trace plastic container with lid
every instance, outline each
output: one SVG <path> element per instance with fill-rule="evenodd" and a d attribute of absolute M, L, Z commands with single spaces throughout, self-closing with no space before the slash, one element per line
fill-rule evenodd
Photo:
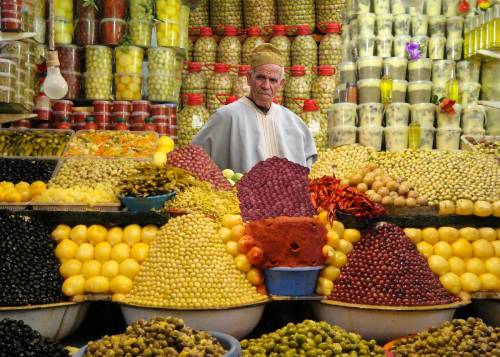
<path fill-rule="evenodd" d="M 110 47 L 98 45 L 85 46 L 85 67 L 87 72 L 105 73 L 110 76 L 112 72 L 112 50 Z"/>
<path fill-rule="evenodd" d="M 429 24 L 429 33 L 430 37 L 438 35 L 441 36 L 445 36 L 446 34 L 446 17 L 444 16 L 430 16 L 428 20 Z"/>
<path fill-rule="evenodd" d="M 392 83 L 392 102 L 395 103 L 405 103 L 406 101 L 406 97 L 408 82 L 404 80 L 393 80 Z"/>
<path fill-rule="evenodd" d="M 411 121 L 420 124 L 420 128 L 425 128 L 434 127 L 435 111 L 436 106 L 432 103 L 423 103 L 410 106 L 411 116 Z"/>
<path fill-rule="evenodd" d="M 375 54 L 375 43 L 376 39 L 375 35 L 367 33 L 365 34 L 359 35 L 358 39 L 357 40 L 357 45 L 358 55 L 361 57 L 374 56 Z"/>
<path fill-rule="evenodd" d="M 481 61 L 477 60 L 473 60 L 469 59 L 470 60 L 457 62 L 456 65 L 457 80 L 460 82 L 479 82 L 480 77 Z"/>
<path fill-rule="evenodd" d="M 450 113 L 444 112 L 437 106 L 436 107 L 437 125 L 438 129 L 445 128 L 449 128 L 460 129 L 460 121 L 462 106 L 456 104 L 454 105 L 455 113 L 456 114 L 452 115 Z"/>
<path fill-rule="evenodd" d="M 151 20 L 145 19 L 133 19 L 128 21 L 128 29 L 130 40 L 132 45 L 143 47 L 150 47 L 151 45 L 152 24 Z"/>
<path fill-rule="evenodd" d="M 397 35 L 394 37 L 393 46 L 393 53 L 394 57 L 407 57 L 406 44 L 411 41 L 411 37 L 408 35 Z"/>
<path fill-rule="evenodd" d="M 428 16 L 423 14 L 415 14 L 411 16 L 411 25 L 412 35 L 415 36 L 427 36 L 428 30 Z"/>
<path fill-rule="evenodd" d="M 165 74 L 174 73 L 176 69 L 176 51 L 174 48 L 159 47 L 155 48 L 148 48 L 148 73 L 160 73 Z"/>
<path fill-rule="evenodd" d="M 67 99 L 78 99 L 82 98 L 81 83 L 82 76 L 81 72 L 71 71 L 61 71 L 61 74 L 66 81 L 68 86 L 68 91 L 65 97 Z"/>
<path fill-rule="evenodd" d="M 132 105 L 132 112 L 145 112 L 149 113 L 150 107 L 150 102 L 146 100 L 136 100 L 131 103 Z"/>
<path fill-rule="evenodd" d="M 428 81 L 416 81 L 408 83 L 408 98 L 410 104 L 429 103 L 431 98 L 432 82 Z"/>
<path fill-rule="evenodd" d="M 321 39 L 319 46 L 318 53 L 319 65 L 328 65 L 337 66 L 342 60 L 342 53 L 343 41 L 341 35 L 341 24 L 337 23 L 327 23 L 324 25 L 325 31 L 324 29 L 325 35 Z"/>
<path fill-rule="evenodd" d="M 152 116 L 163 115 L 167 115 L 167 106 L 164 104 L 152 104 L 151 107 L 151 114 Z"/>
<path fill-rule="evenodd" d="M 389 126 L 384 129 L 385 144 L 386 146 L 386 151 L 392 151 L 390 152 L 400 151 L 404 150 L 408 148 L 408 126 Z"/>
<path fill-rule="evenodd" d="M 319 65 L 316 71 L 318 75 L 313 81 L 311 87 L 311 96 L 317 103 L 322 114 L 326 114 L 327 110 L 331 108 L 333 102 L 333 98 L 336 87 L 336 81 L 334 67 L 330 65 Z"/>
<path fill-rule="evenodd" d="M 13 18 L 2 18 L 0 21 L 1 26 L 1 30 L 7 32 L 17 32 L 21 30 L 22 22 L 21 20 Z"/>
<path fill-rule="evenodd" d="M 98 36 L 99 34 L 99 22 L 97 19 L 81 18 L 76 21 L 74 37 L 77 44 L 82 46 L 91 45 L 97 44 L 99 40 Z"/>
<path fill-rule="evenodd" d="M 193 51 L 193 59 L 195 62 L 210 63 L 215 63 L 217 60 L 217 43 L 213 36 L 212 28 L 207 27 L 200 27 L 200 36 L 194 44 Z"/>
<path fill-rule="evenodd" d="M 124 37 L 126 32 L 127 23 L 123 20 L 118 18 L 103 18 L 100 22 L 100 31 L 102 43 L 106 45 L 118 45 Z"/>
<path fill-rule="evenodd" d="M 105 123 L 106 124 L 110 124 L 111 122 L 111 113 L 107 112 L 95 112 L 91 115 L 94 117 L 96 123 L 99 124 Z"/>
<path fill-rule="evenodd" d="M 444 83 L 448 81 L 453 78 L 455 70 L 455 62 L 450 60 L 439 60 L 433 62 L 432 71 L 432 79 L 433 83 Z"/>
<path fill-rule="evenodd" d="M 462 38 L 452 37 L 448 37 L 446 43 L 446 58 L 450 60 L 458 61 L 462 59 L 463 40 Z"/>
<path fill-rule="evenodd" d="M 181 82 L 174 76 L 169 74 L 149 73 L 147 80 L 147 89 L 148 99 L 151 101 L 166 101 L 177 102 L 179 97 Z"/>
<path fill-rule="evenodd" d="M 79 111 L 75 112 L 75 111 L 71 113 L 70 117 L 70 121 L 74 126 L 78 126 L 79 124 L 83 127 L 84 126 L 80 124 L 84 124 L 87 117 L 91 115 L 90 114 L 89 112 L 81 112 Z"/>
<path fill-rule="evenodd" d="M 224 34 L 219 43 L 217 49 L 217 61 L 220 63 L 225 63 L 229 64 L 238 65 L 241 63 L 241 57 L 242 45 L 238 37 L 238 30 L 235 26 L 231 25 L 224 25 Z"/>
<path fill-rule="evenodd" d="M 375 27 L 376 15 L 373 13 L 361 13 L 357 15 L 358 23 L 359 33 L 360 35 L 369 34 L 374 34 L 375 32 Z"/>
<path fill-rule="evenodd" d="M 393 36 L 380 35 L 376 37 L 376 49 L 377 56 L 381 57 L 382 58 L 388 58 L 392 56 L 393 40 Z"/>
<path fill-rule="evenodd" d="M 251 27 L 246 30 L 246 34 L 247 36 L 242 46 L 241 51 L 241 64 L 250 64 L 250 58 L 253 51 L 256 47 L 266 42 L 265 41 L 261 34 L 260 27 Z M 292 48 L 293 50 L 293 45 Z"/>
<path fill-rule="evenodd" d="M 71 44 L 73 38 L 74 24 L 72 20 L 57 18 L 56 17 L 54 27 L 54 34 L 55 44 L 58 45 Z"/>
<path fill-rule="evenodd" d="M 442 60 L 444 57 L 446 38 L 442 35 L 432 35 L 429 40 L 429 58 L 432 60 Z"/>
<path fill-rule="evenodd" d="M 360 80 L 369 79 L 380 79 L 382 68 L 383 62 L 382 58 L 375 56 L 370 56 L 366 57 L 360 57 L 357 64 L 358 68 L 359 78 Z"/>
<path fill-rule="evenodd" d="M 383 133 L 384 129 L 382 126 L 363 126 L 359 128 L 359 143 L 364 146 L 373 148 L 378 151 L 381 151 Z"/>
<path fill-rule="evenodd" d="M 350 126 L 344 125 L 346 126 L 339 126 L 333 127 L 328 131 L 329 141 L 329 147 L 333 148 L 344 145 L 350 145 L 356 143 L 356 138 L 357 128 L 354 126 Z"/>
<path fill-rule="evenodd" d="M 238 76 L 235 77 L 232 84 L 232 94 L 238 98 L 242 97 L 249 94 L 250 89 L 248 85 L 247 76 L 249 73 L 251 69 L 250 65 L 240 65 L 238 71 Z"/>
<path fill-rule="evenodd" d="M 80 47 L 73 45 L 64 45 L 56 47 L 58 54 L 60 65 L 61 71 L 73 71 L 80 72 L 81 70 L 82 47 Z"/>
<path fill-rule="evenodd" d="M 98 8 L 92 4 L 88 4 L 87 2 L 81 1 L 77 1 L 76 4 L 77 9 L 76 10 L 76 18 L 79 20 L 96 20 L 98 16 L 98 12 L 99 12 Z"/>
<path fill-rule="evenodd" d="M 385 58 L 383 63 L 384 67 L 384 73 L 386 73 L 388 77 L 394 80 L 405 80 L 406 76 L 408 60 L 406 58 L 398 57 L 391 57 L 389 58 Z"/>
<path fill-rule="evenodd" d="M 217 98 L 217 95 L 224 94 L 230 94 L 232 91 L 232 78 L 230 72 L 230 66 L 226 64 L 217 63 L 212 66 L 210 65 L 206 67 L 213 70 L 213 73 L 208 81 L 207 86 L 207 108 L 210 114 L 223 105 L 220 102 Z"/>
<path fill-rule="evenodd" d="M 385 13 L 387 14 L 380 14 L 376 16 L 376 22 L 377 34 L 380 36 L 392 36 L 393 20 L 393 15 L 389 13 Z"/>
<path fill-rule="evenodd" d="M 397 35 L 409 35 L 410 33 L 411 17 L 409 14 L 400 14 L 394 16 L 394 34 Z"/>
<path fill-rule="evenodd" d="M 109 101 L 105 101 L 100 100 L 92 102 L 94 112 L 110 112 L 111 110 L 112 103 Z"/>
<path fill-rule="evenodd" d="M 161 125 L 169 125 L 169 117 L 166 115 L 155 115 L 151 117 L 154 124 Z"/>
<path fill-rule="evenodd" d="M 294 65 L 289 68 L 290 76 L 289 80 L 285 82 L 284 95 L 284 106 L 291 110 L 299 116 L 302 111 L 300 105 L 293 99 L 296 98 L 310 99 L 311 93 L 311 88 L 309 80 L 306 76 L 305 67 L 302 65 Z"/>
<path fill-rule="evenodd" d="M 464 22 L 464 20 L 463 16 L 450 16 L 452 17 L 447 17 L 446 22 L 446 27 L 447 37 L 455 37 L 462 38 Z"/>
<path fill-rule="evenodd" d="M 111 121 L 112 123 L 116 123 L 120 117 L 122 120 L 123 118 L 126 123 L 130 122 L 130 118 L 131 116 L 130 112 L 112 112 L 111 115 Z"/>
<path fill-rule="evenodd" d="M 181 145 L 188 145 L 207 121 L 209 117 L 209 113 L 203 104 L 203 96 L 198 93 L 186 93 L 187 99 L 186 105 L 177 115 L 177 133 L 180 146 Z"/>
<path fill-rule="evenodd" d="M 482 130 L 484 130 L 484 126 L 486 115 L 485 111 L 484 111 L 483 107 L 474 104 L 470 104 L 464 108 L 462 116 L 462 128 L 465 134 L 468 134 Z"/>
<path fill-rule="evenodd" d="M 112 102 L 112 111 L 115 112 L 129 112 L 129 114 L 132 110 L 132 104 L 130 101 L 122 100 L 117 100 Z"/>
<path fill-rule="evenodd" d="M 117 74 L 125 73 L 132 74 L 142 74 L 142 65 L 144 52 L 142 48 L 135 46 L 124 45 L 115 48 L 114 52 L 115 56 L 115 65 Z"/>
<path fill-rule="evenodd" d="M 84 80 L 85 98 L 91 100 L 108 100 L 112 98 L 112 85 L 113 77 L 111 73 L 105 72 L 88 72 L 88 71 L 83 74 Z"/>
<path fill-rule="evenodd" d="M 441 128 L 436 130 L 436 149 L 441 150 L 459 150 L 461 131 L 462 130 L 453 128 Z"/>
<path fill-rule="evenodd" d="M 340 83 L 345 83 L 343 84 L 352 83 L 356 83 L 357 79 L 357 67 L 356 63 L 352 62 L 343 62 L 338 65 L 340 76 Z"/>
<path fill-rule="evenodd" d="M 198 62 L 187 62 L 187 72 L 183 73 L 183 79 L 181 89 L 182 95 L 182 99 L 185 100 L 184 95 L 186 93 L 197 93 L 201 94 L 205 99 L 206 95 L 206 80 L 204 75 L 202 72 L 202 63 Z"/>
<path fill-rule="evenodd" d="M 421 58 L 426 58 L 428 55 L 428 48 L 429 38 L 428 36 L 416 35 L 418 36 L 414 36 L 411 38 L 411 42 L 418 43 L 420 47 L 420 54 Z"/>
<path fill-rule="evenodd" d="M 479 99 L 480 91 L 482 86 L 478 83 L 470 82 L 466 82 L 464 83 L 459 83 L 459 99 L 460 103 L 464 106 L 466 106 L 469 104 L 476 104 Z"/>
<path fill-rule="evenodd" d="M 432 72 L 433 60 L 425 58 L 421 58 L 417 60 L 412 60 L 408 62 L 408 77 L 410 82 L 419 81 L 430 81 Z"/>
<path fill-rule="evenodd" d="M 103 16 L 106 18 L 114 18 L 121 19 L 125 18 L 126 11 L 127 7 L 127 2 L 124 0 L 103 0 Z"/>
<path fill-rule="evenodd" d="M 315 40 L 311 34 L 311 31 L 308 25 L 298 25 L 296 29 L 295 37 L 292 43 L 291 48 L 291 61 L 292 65 L 302 65 L 306 67 L 306 74 L 309 76 L 313 74 L 308 69 L 318 65 L 318 47 Z"/>
<path fill-rule="evenodd" d="M 365 79 L 357 81 L 358 93 L 358 103 L 362 104 L 365 103 L 380 103 L 380 79 Z"/>
<path fill-rule="evenodd" d="M 53 107 L 52 109 L 56 112 L 71 112 L 73 107 L 73 102 L 70 100 L 55 100 L 57 101 L 53 101 Z"/>
<path fill-rule="evenodd" d="M 334 103 L 328 113 L 328 131 L 330 132 L 332 128 L 340 126 L 355 126 L 357 121 L 357 105 L 352 103 Z"/>
<path fill-rule="evenodd" d="M 271 38 L 269 42 L 274 46 L 279 49 L 282 54 L 285 68 L 291 66 L 291 43 L 289 39 L 286 35 L 287 30 L 285 25 L 274 25 L 272 29 L 273 29 L 273 33 Z"/>
<path fill-rule="evenodd" d="M 385 120 L 386 126 L 408 126 L 410 109 L 410 105 L 407 103 L 392 103 L 387 105 L 385 109 Z"/>
<path fill-rule="evenodd" d="M 141 124 L 144 125 L 146 119 L 150 117 L 150 115 L 148 112 L 138 111 L 137 112 L 133 112 L 130 117 L 130 123 L 133 125 Z"/>
<path fill-rule="evenodd" d="M 384 109 L 384 105 L 380 103 L 367 103 L 363 104 L 358 104 L 359 127 L 370 126 L 381 126 L 382 124 L 383 113 Z"/>
<path fill-rule="evenodd" d="M 50 121 L 52 113 L 52 111 L 51 109 L 41 108 L 35 108 L 34 111 L 35 114 L 37 114 L 37 119 L 39 120 Z"/>

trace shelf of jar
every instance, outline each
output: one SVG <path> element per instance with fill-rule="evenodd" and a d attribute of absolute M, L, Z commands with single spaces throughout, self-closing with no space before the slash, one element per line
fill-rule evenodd
<path fill-rule="evenodd" d="M 485 107 L 492 108 L 500 110 L 500 101 L 479 101 L 478 103 L 483 106 Z"/>
<path fill-rule="evenodd" d="M 15 41 L 19 40 L 28 39 L 36 36 L 37 34 L 34 32 L 1 32 L 0 30 L 0 41 Z"/>

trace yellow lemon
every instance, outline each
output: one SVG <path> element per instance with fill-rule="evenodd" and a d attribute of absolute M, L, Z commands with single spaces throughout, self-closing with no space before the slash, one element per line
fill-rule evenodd
<path fill-rule="evenodd" d="M 239 246 L 237 242 L 232 240 L 231 240 L 227 242 L 226 243 L 226 251 L 234 257 L 236 257 L 239 253 Z"/>
<path fill-rule="evenodd" d="M 441 276 L 449 272 L 449 265 L 447 260 L 441 256 L 437 255 L 433 255 L 428 258 L 428 263 L 430 268 L 436 275 Z"/>
<path fill-rule="evenodd" d="M 482 259 L 486 259 L 494 256 L 495 255 L 495 251 L 494 247 L 491 243 L 491 242 L 485 239 L 480 239 L 473 241 L 472 245 L 473 255 L 475 257 L 477 257 Z"/>
<path fill-rule="evenodd" d="M 359 230 L 355 229 L 347 228 L 349 229 L 345 229 L 344 232 L 343 239 L 353 244 L 357 242 L 361 239 L 361 234 Z"/>
<path fill-rule="evenodd" d="M 241 224 L 240 224 L 233 226 L 231 229 L 231 239 L 235 241 L 239 241 L 239 240 L 245 233 L 245 227 Z"/>
<path fill-rule="evenodd" d="M 479 234 L 481 239 L 484 239 L 491 242 L 497 239 L 495 229 L 494 229 L 490 227 L 483 227 L 479 228 Z"/>
<path fill-rule="evenodd" d="M 234 259 L 235 264 L 237 269 L 245 273 L 249 271 L 251 269 L 251 265 L 248 260 L 247 256 L 244 254 L 238 254 Z"/>
<path fill-rule="evenodd" d="M 488 272 L 496 275 L 496 276 L 500 278 L 500 258 L 496 257 L 491 257 L 485 261 L 485 266 Z"/>
<path fill-rule="evenodd" d="M 20 188 L 16 190 L 19 193 L 20 197 L 20 201 L 22 202 L 26 202 L 30 200 L 31 196 L 30 197 L 30 192 L 29 188 Z"/>
<path fill-rule="evenodd" d="M 13 190 L 15 189 L 15 185 L 11 182 L 8 182 L 4 181 L 0 183 L 1 187 L 6 191 Z"/>
<path fill-rule="evenodd" d="M 66 279 L 72 276 L 80 274 L 82 266 L 82 264 L 79 260 L 75 259 L 70 259 L 61 264 L 60 268 L 59 266 L 59 271 L 62 277 Z"/>
<path fill-rule="evenodd" d="M 417 243 L 417 249 L 424 257 L 429 258 L 432 254 L 433 256 L 433 245 L 425 241 L 420 241 L 422 242 Z"/>
<path fill-rule="evenodd" d="M 124 275 L 119 275 L 115 277 L 110 281 L 109 287 L 112 293 L 114 293 L 127 294 L 132 288 L 132 284 L 133 286 L 132 280 L 128 277 Z"/>
<path fill-rule="evenodd" d="M 130 251 L 130 257 L 138 262 L 142 262 L 143 261 L 147 258 L 148 254 L 149 248 L 148 244 L 141 242 L 133 245 Z"/>
<path fill-rule="evenodd" d="M 29 189 L 31 198 L 45 192 L 46 188 L 46 184 L 44 182 L 40 181 L 36 181 L 31 184 Z"/>
<path fill-rule="evenodd" d="M 460 276 L 460 280 L 462 288 L 462 290 L 468 292 L 472 292 L 477 291 L 481 289 L 481 282 L 478 276 L 472 273 L 468 272 L 466 272 Z"/>
<path fill-rule="evenodd" d="M 125 294 L 120 293 L 116 293 L 112 295 L 112 301 L 115 302 L 121 302 L 125 301 Z"/>
<path fill-rule="evenodd" d="M 449 259 L 452 255 L 452 249 L 451 245 L 447 242 L 443 241 L 440 241 L 435 244 L 433 248 L 434 250 L 434 254 L 442 257 L 445 259 Z"/>
<path fill-rule="evenodd" d="M 156 166 L 160 167 L 164 166 L 167 162 L 167 157 L 166 153 L 162 152 L 157 152 L 154 154 L 154 158 L 153 161 Z"/>
<path fill-rule="evenodd" d="M 404 228 L 404 231 L 407 237 L 415 244 L 419 243 L 421 240 L 421 230 L 416 228 Z"/>
<path fill-rule="evenodd" d="M 120 268 L 119 270 L 121 275 L 124 275 L 132 279 L 139 273 L 140 267 L 139 263 L 133 259 L 129 258 L 124 260 L 120 263 Z"/>
<path fill-rule="evenodd" d="M 332 265 L 330 265 L 321 270 L 323 271 L 321 271 L 320 275 L 323 277 L 331 281 L 335 281 L 340 275 L 340 269 Z"/>
<path fill-rule="evenodd" d="M 93 259 L 94 257 L 94 246 L 93 246 L 89 243 L 82 243 L 78 248 L 77 253 L 76 251 L 75 259 L 77 259 L 82 262 L 82 263 Z"/>
<path fill-rule="evenodd" d="M 225 243 L 231 240 L 231 231 L 229 228 L 225 227 L 221 227 L 218 233 L 220 238 L 223 243 Z"/>
<path fill-rule="evenodd" d="M 4 201 L 7 202 L 16 203 L 21 202 L 22 197 L 21 196 L 19 192 L 15 190 L 10 190 L 5 193 Z"/>
<path fill-rule="evenodd" d="M 20 190 L 29 190 L 30 188 L 30 184 L 27 182 L 22 181 L 20 182 L 15 185 L 15 189 Z"/>
<path fill-rule="evenodd" d="M 437 229 L 432 227 L 427 227 L 422 230 L 422 240 L 428 243 L 433 245 L 439 241 L 439 234 Z"/>
<path fill-rule="evenodd" d="M 467 259 L 471 257 L 472 255 L 472 247 L 471 243 L 467 240 L 463 238 L 459 238 L 459 239 L 451 244 L 453 253 L 453 255 L 459 257 L 463 259 Z"/>
<path fill-rule="evenodd" d="M 102 266 L 101 262 L 97 260 L 90 260 L 83 263 L 81 270 L 81 274 L 87 279 L 91 278 L 92 277 L 100 275 Z"/>
<path fill-rule="evenodd" d="M 130 247 L 126 244 L 124 243 L 120 243 L 116 245 L 112 247 L 110 255 L 110 259 L 113 260 L 117 261 L 119 263 L 130 257 Z"/>
<path fill-rule="evenodd" d="M 457 229 L 453 227 L 441 227 L 438 229 L 439 239 L 439 240 L 444 241 L 450 243 L 452 243 L 458 239 L 460 235 L 458 229 Z"/>
<path fill-rule="evenodd" d="M 79 248 L 79 246 L 74 242 L 69 239 L 64 239 L 58 244 L 55 250 L 55 254 L 60 260 L 64 259 L 68 260 L 74 258 Z"/>
<path fill-rule="evenodd" d="M 152 243 L 156 237 L 158 229 L 158 227 L 154 225 L 147 225 L 142 228 L 141 233 L 141 241 L 148 244 Z"/>
<path fill-rule="evenodd" d="M 246 274 L 247 279 L 252 285 L 256 286 L 260 285 L 264 283 L 264 276 L 261 270 L 256 268 L 251 268 Z"/>
<path fill-rule="evenodd" d="M 52 232 L 51 234 L 52 238 L 58 242 L 69 238 L 70 236 L 71 229 L 72 228 L 67 225 L 63 224 L 59 224 Z"/>
<path fill-rule="evenodd" d="M 231 214 L 227 214 L 223 216 L 222 221 L 222 225 L 227 228 L 231 229 L 235 226 L 240 225 L 242 225 L 242 217 L 239 215 Z"/>
<path fill-rule="evenodd" d="M 479 276 L 479 277 L 481 284 L 481 288 L 484 290 L 498 290 L 500 287 L 500 280 L 496 275 L 489 273 L 484 273 Z"/>
<path fill-rule="evenodd" d="M 479 231 L 477 228 L 471 227 L 467 227 L 459 229 L 460 237 L 472 242 L 478 239 L 479 239 Z"/>
<path fill-rule="evenodd" d="M 484 263 L 481 259 L 474 257 L 469 259 L 466 262 L 466 268 L 467 272 L 472 273 L 473 273 L 478 276 L 486 272 L 486 267 Z"/>
<path fill-rule="evenodd" d="M 95 245 L 102 242 L 106 240 L 107 230 L 104 226 L 100 225 L 91 225 L 87 230 L 87 238 L 90 243 L 94 245 Z"/>
<path fill-rule="evenodd" d="M 111 279 L 118 275 L 119 273 L 119 263 L 115 261 L 111 260 L 110 261 L 104 262 L 102 265 L 101 271 L 101 275 Z"/>
<path fill-rule="evenodd" d="M 123 231 L 123 242 L 127 244 L 131 247 L 135 244 L 140 242 L 141 236 L 141 228 L 139 225 L 135 224 L 131 224 L 126 227 Z"/>
<path fill-rule="evenodd" d="M 338 234 L 339 238 L 343 238 L 344 233 L 345 229 L 344 225 L 342 222 L 334 220 L 332 224 L 332 230 L 333 230 Z"/>
<path fill-rule="evenodd" d="M 461 284 L 459 276 L 451 272 L 449 272 L 439 277 L 441 283 L 446 290 L 454 294 L 456 294 L 460 293 L 461 289 Z"/>
<path fill-rule="evenodd" d="M 348 241 L 344 239 L 340 239 L 338 248 L 337 249 L 347 255 L 348 254 L 352 251 L 353 247 L 353 245 Z"/>
<path fill-rule="evenodd" d="M 450 273 L 451 272 L 459 276 L 464 273 L 466 272 L 466 265 L 464 260 L 458 257 L 450 257 L 448 261 L 450 269 Z"/>
<path fill-rule="evenodd" d="M 123 230 L 119 227 L 114 227 L 110 229 L 109 229 L 107 233 L 106 239 L 111 246 L 117 245 L 118 244 L 122 242 L 123 232 Z"/>
<path fill-rule="evenodd" d="M 80 295 L 84 293 L 84 289 L 85 279 L 82 275 L 76 275 L 68 278 L 63 282 L 62 289 L 63 294 L 67 296 L 71 296 Z"/>
<path fill-rule="evenodd" d="M 335 248 L 339 247 L 340 243 L 340 238 L 337 232 L 333 230 L 329 230 L 327 234 L 327 244 L 332 247 Z"/>
<path fill-rule="evenodd" d="M 84 224 L 80 224 L 73 227 L 70 233 L 70 237 L 75 243 L 80 244 L 86 242 L 87 242 L 87 228 Z"/>
<path fill-rule="evenodd" d="M 332 265 L 338 268 L 340 268 L 344 266 L 347 262 L 347 257 L 343 252 L 339 251 L 335 251 L 334 255 L 332 257 L 328 258 L 327 262 Z"/>
<path fill-rule="evenodd" d="M 85 292 L 94 293 L 104 293 L 108 291 L 109 289 L 109 279 L 103 276 L 95 276 L 85 280 L 84 287 Z"/>
<path fill-rule="evenodd" d="M 94 248 L 94 258 L 102 263 L 109 260 L 110 255 L 112 247 L 111 246 L 108 242 L 102 242 L 97 244 Z"/>

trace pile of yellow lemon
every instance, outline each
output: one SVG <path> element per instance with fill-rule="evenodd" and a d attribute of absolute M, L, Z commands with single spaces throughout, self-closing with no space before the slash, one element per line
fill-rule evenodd
<path fill-rule="evenodd" d="M 158 166 L 162 166 L 166 164 L 167 162 L 167 154 L 173 150 L 175 145 L 173 140 L 168 136 L 161 136 L 158 141 L 158 145 L 157 150 L 154 156 L 154 163 Z"/>
<path fill-rule="evenodd" d="M 449 291 L 455 294 L 464 293 L 470 293 L 478 291 L 500 291 L 500 228 L 482 227 L 483 228 L 466 227 L 458 229 L 453 227 L 428 227 L 423 229 L 411 228 L 404 228 L 405 233 L 416 245 L 420 253 L 425 256 L 432 271 L 438 275 L 443 286 Z"/>
<path fill-rule="evenodd" d="M 88 227 L 82 224 L 71 227 L 60 223 L 52 232 L 52 236 L 58 243 L 55 253 L 61 263 L 60 272 L 65 281 L 62 286 L 63 293 L 67 296 L 77 298 L 90 293 L 113 294 L 113 300 L 121 300 L 132 288 L 133 280 L 140 270 L 140 264 L 147 258 L 150 244 L 156 237 L 158 229 L 155 225 L 149 225 L 142 227 L 136 224 L 129 225 L 124 228 L 114 227 L 108 230 L 102 225 L 92 225 Z"/>
<path fill-rule="evenodd" d="M 22 181 L 16 184 L 10 182 L 2 181 L 0 184 L 0 202 L 5 202 L 14 203 L 25 202 L 29 201 L 34 197 L 42 193 L 46 190 L 46 184 L 41 181 L 36 181 L 30 184 L 27 182 Z"/>

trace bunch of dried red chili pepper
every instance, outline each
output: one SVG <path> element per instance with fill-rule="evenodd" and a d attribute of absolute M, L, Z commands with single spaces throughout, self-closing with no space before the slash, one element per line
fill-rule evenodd
<path fill-rule="evenodd" d="M 312 204 L 315 209 L 321 208 L 328 212 L 328 218 L 330 222 L 334 220 L 336 212 L 339 211 L 356 217 L 365 218 L 371 218 L 383 215 L 385 211 L 382 205 L 373 202 L 363 193 L 354 188 L 347 185 L 341 185 L 339 180 L 331 176 L 323 176 L 323 177 L 309 180 L 309 184 L 308 188 Z"/>

